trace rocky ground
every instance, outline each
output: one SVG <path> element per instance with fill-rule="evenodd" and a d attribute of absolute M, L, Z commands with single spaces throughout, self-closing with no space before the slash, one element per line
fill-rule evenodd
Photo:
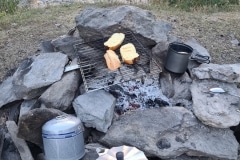
<path fill-rule="evenodd" d="M 36 9 L 30 12 L 22 13 L 21 15 L 15 16 L 5 24 L 1 24 L 0 29 L 0 51 L 1 55 L 0 60 L 0 81 L 2 81 L 6 76 L 11 74 L 12 69 L 16 68 L 21 61 L 31 55 L 37 54 L 40 49 L 40 43 L 44 40 L 50 40 L 67 33 L 67 31 L 76 25 L 74 19 L 77 13 L 84 9 L 87 5 L 76 4 L 75 6 L 49 7 L 41 9 Z M 187 40 L 190 38 L 194 38 L 207 49 L 212 57 L 212 63 L 224 64 L 239 63 L 240 61 L 240 45 L 238 39 L 240 42 L 240 19 L 239 12 L 232 12 L 204 13 L 195 12 L 197 13 L 182 12 L 171 10 L 155 10 L 157 9 L 151 11 L 159 18 L 172 24 L 173 28 L 170 34 L 183 41 Z"/>

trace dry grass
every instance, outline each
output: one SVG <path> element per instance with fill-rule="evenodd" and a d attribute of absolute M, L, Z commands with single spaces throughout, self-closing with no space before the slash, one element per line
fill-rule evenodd
<path fill-rule="evenodd" d="M 36 54 L 39 50 L 41 41 L 53 39 L 68 32 L 68 30 L 75 26 L 74 17 L 80 12 L 89 5 L 77 4 L 69 5 L 56 6 L 39 9 L 20 11 L 17 14 L 0 17 L 0 51 L 1 55 L 0 60 L 0 81 L 4 79 L 4 75 L 14 68 L 24 59 L 31 55 Z M 229 12 L 205 13 L 206 9 L 190 12 L 185 12 L 175 8 L 170 8 L 163 5 L 143 5 L 139 7 L 150 10 L 160 19 L 167 21 L 172 24 L 174 28 L 171 34 L 178 37 L 182 41 L 186 40 L 192 37 L 198 40 L 201 44 L 207 48 L 213 58 L 213 62 L 221 64 L 226 63 L 240 63 L 240 46 L 232 46 L 230 39 L 231 34 L 240 40 L 240 20 L 239 11 Z M 94 4 L 103 7 L 118 5 L 120 3 L 108 4 L 104 3 Z"/>
<path fill-rule="evenodd" d="M 0 60 L 0 79 L 1 81 L 6 73 L 17 66 L 21 61 L 29 56 L 36 54 L 39 50 L 41 41 L 45 40 L 49 40 L 55 38 L 59 36 L 67 33 L 69 29 L 75 26 L 74 18 L 77 13 L 81 11 L 81 5 L 70 6 L 70 8 L 67 6 L 62 6 L 50 7 L 43 9 L 37 9 L 26 11 L 22 11 L 13 15 L 8 16 L 3 19 L 0 19 L 0 51 L 1 55 Z"/>

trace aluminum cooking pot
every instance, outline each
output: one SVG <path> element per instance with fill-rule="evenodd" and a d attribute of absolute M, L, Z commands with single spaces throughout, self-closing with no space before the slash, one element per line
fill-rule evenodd
<path fill-rule="evenodd" d="M 46 160 L 76 160 L 82 158 L 85 154 L 85 150 L 83 133 L 83 129 L 84 129 L 80 120 L 80 119 L 74 116 L 66 114 L 66 115 L 57 116 L 56 118 L 52 119 L 45 123 L 42 127 L 42 134 L 43 142 L 45 157 Z"/>
<path fill-rule="evenodd" d="M 170 43 L 168 47 L 168 51 L 166 59 L 164 64 L 164 68 L 168 71 L 178 74 L 182 74 L 186 71 L 190 57 L 193 51 L 193 48 L 186 44 L 177 42 L 172 42 L 174 43 Z"/>

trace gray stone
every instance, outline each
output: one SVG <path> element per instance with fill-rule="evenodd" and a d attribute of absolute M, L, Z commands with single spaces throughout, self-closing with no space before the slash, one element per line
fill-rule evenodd
<path fill-rule="evenodd" d="M 169 41 L 162 41 L 156 44 L 152 49 L 152 54 L 153 56 L 163 69 L 164 65 L 167 55 L 168 51 L 168 47 L 170 43 L 175 42 L 177 42 L 178 41 L 176 37 L 169 35 L 168 40 Z"/>
<path fill-rule="evenodd" d="M 240 160 L 240 150 L 239 153 L 237 160 Z"/>
<path fill-rule="evenodd" d="M 230 129 L 219 129 L 206 126 L 199 122 L 191 112 L 182 107 L 163 107 L 161 108 L 156 108 L 139 111 L 124 115 L 117 121 L 114 121 L 106 135 L 101 139 L 101 143 L 111 146 L 120 146 L 126 144 L 137 147 L 147 155 L 151 157 L 168 158 L 173 158 L 184 154 L 191 156 L 203 156 L 212 158 L 229 160 L 232 159 L 237 159 L 238 151 L 238 145 L 239 145 Z"/>
<path fill-rule="evenodd" d="M 63 111 L 68 109 L 73 106 L 71 105 L 77 91 L 79 87 L 80 81 L 80 74 L 79 70 L 74 70 L 76 71 L 72 71 L 65 73 L 60 81 L 56 82 L 52 85 L 40 96 L 39 100 L 48 108 L 54 108 Z"/>
<path fill-rule="evenodd" d="M 86 89 L 84 83 L 81 83 L 80 87 L 79 88 L 79 95 L 86 93 Z"/>
<path fill-rule="evenodd" d="M 68 59 L 66 55 L 58 52 L 54 52 L 52 53 L 43 53 L 37 56 L 32 57 L 27 59 L 21 63 L 19 67 L 13 76 L 13 86 L 15 90 L 14 91 L 17 97 L 25 99 L 32 99 L 37 97 L 41 95 L 41 94 L 48 86 L 61 79 L 64 69 L 65 66 L 68 61 Z"/>
<path fill-rule="evenodd" d="M 19 2 L 18 7 L 21 8 L 25 9 L 30 8 L 40 8 L 49 6 L 50 2 L 49 4 L 49 0 L 19 0 Z"/>
<path fill-rule="evenodd" d="M 175 158 L 167 159 L 168 160 L 216 160 L 216 158 L 202 157 L 198 157 L 194 156 L 196 157 L 192 156 L 183 155 L 179 156 Z"/>
<path fill-rule="evenodd" d="M 232 46 L 240 46 L 240 43 L 238 39 L 237 40 L 233 34 L 230 34 Z"/>
<path fill-rule="evenodd" d="M 190 88 L 189 90 L 192 81 L 191 79 L 186 72 L 183 74 L 179 76 L 174 75 L 167 72 L 162 72 L 160 75 L 160 81 L 161 89 L 164 95 L 168 97 L 169 98 L 176 99 L 174 100 L 181 99 L 185 99 L 189 100 L 191 99 L 191 95 Z"/>
<path fill-rule="evenodd" d="M 89 151 L 85 153 L 85 156 L 81 159 L 84 160 L 95 160 L 99 157 L 96 151 L 92 150 Z"/>
<path fill-rule="evenodd" d="M 88 143 L 90 144 L 86 144 L 85 147 L 85 153 L 86 151 L 85 155 L 82 160 L 96 160 L 99 156 L 96 151 L 97 148 L 106 148 L 101 145 L 97 143 Z"/>
<path fill-rule="evenodd" d="M 168 41 L 167 33 L 172 29 L 171 25 L 166 22 L 161 21 L 157 20 L 155 16 L 150 12 L 134 6 L 126 5 L 121 6 L 106 8 L 94 8 L 94 7 L 83 10 L 83 12 L 75 17 L 76 24 L 79 31 L 80 36 L 86 41 L 92 40 L 108 36 L 115 32 L 123 32 L 129 30 L 133 32 L 145 46 L 152 46 L 159 42 Z"/>
<path fill-rule="evenodd" d="M 200 63 L 196 61 L 190 60 L 188 63 L 187 69 L 190 76 L 190 77 L 194 77 L 193 70 L 192 72 L 193 68 L 199 67 L 201 63 Z"/>
<path fill-rule="evenodd" d="M 2 152 L 4 141 L 4 133 L 1 127 L 0 128 L 0 157 L 1 159 Z"/>
<path fill-rule="evenodd" d="M 90 134 L 91 140 L 91 142 L 94 143 L 98 143 L 99 142 L 99 138 L 100 139 L 106 134 L 95 129 L 94 129 L 90 131 L 92 132 Z"/>
<path fill-rule="evenodd" d="M 23 8 L 28 8 L 29 6 L 29 0 L 19 0 L 19 2 L 18 7 Z"/>
<path fill-rule="evenodd" d="M 162 92 L 167 98 L 172 98 L 174 95 L 174 90 L 173 81 L 170 73 L 166 72 L 162 72 L 161 74 L 160 72 L 160 77 L 159 79 Z"/>
<path fill-rule="evenodd" d="M 34 160 L 32 156 L 31 152 L 28 146 L 27 147 L 27 143 L 24 140 L 17 137 L 17 132 L 18 128 L 15 122 L 13 121 L 7 121 L 6 124 L 7 127 L 11 137 L 21 157 L 21 159 L 26 160 Z"/>
<path fill-rule="evenodd" d="M 4 142 L 2 148 L 2 152 L 0 156 L 0 159 L 3 160 L 22 160 L 18 151 L 16 148 L 16 147 L 13 142 L 11 137 L 7 130 L 5 123 L 3 127 L 3 125 L 0 125 L 0 132 L 3 133 L 3 140 Z"/>
<path fill-rule="evenodd" d="M 169 44 L 170 43 L 174 42 L 178 42 L 179 40 L 179 38 L 174 35 L 169 34 L 168 39 Z"/>
<path fill-rule="evenodd" d="M 19 117 L 20 117 L 24 114 L 31 110 L 36 108 L 40 108 L 40 101 L 39 103 L 38 99 L 33 99 L 29 100 L 24 100 L 21 105 L 20 110 L 20 112 Z"/>
<path fill-rule="evenodd" d="M 239 143 L 240 141 L 240 123 L 239 125 L 232 128 L 232 130 L 233 130 L 237 140 L 238 140 Z M 239 147 L 239 155 L 240 153 L 240 145 Z"/>
<path fill-rule="evenodd" d="M 18 133 L 18 137 L 30 142 L 31 142 L 41 147 L 43 146 L 42 137 L 42 126 L 48 121 L 60 115 L 66 114 L 65 113 L 60 111 L 60 110 L 44 108 L 37 108 L 32 110 L 31 110 L 20 117 L 18 126 L 19 128 Z"/>
<path fill-rule="evenodd" d="M 53 52 L 55 51 L 54 47 L 51 42 L 53 40 L 48 40 L 46 41 L 42 41 L 40 45 L 41 54 L 42 53 L 46 53 Z"/>
<path fill-rule="evenodd" d="M 5 124 L 7 120 L 9 120 L 17 122 L 19 117 L 20 108 L 22 101 L 14 101 L 14 102 L 7 104 L 3 107 L 1 108 L 0 113 L 0 124 Z"/>
<path fill-rule="evenodd" d="M 234 40 L 231 40 L 232 45 L 235 46 L 239 46 L 240 42 L 236 39 L 232 39 Z"/>
<path fill-rule="evenodd" d="M 19 108 L 21 104 L 20 100 L 16 102 L 10 103 L 3 107 L 0 111 L 0 150 L 0 159 L 5 160 L 21 160 L 21 158 L 18 151 L 15 146 L 9 133 L 6 126 L 6 121 L 8 120 L 17 122 L 19 113 Z"/>
<path fill-rule="evenodd" d="M 16 150 L 12 151 L 14 150 L 8 150 L 10 151 L 6 152 L 3 153 L 1 158 L 4 160 L 22 160 L 19 154 Z"/>
<path fill-rule="evenodd" d="M 46 160 L 44 153 L 39 153 L 37 156 L 36 160 Z"/>
<path fill-rule="evenodd" d="M 211 62 L 211 57 L 209 53 L 206 48 L 205 48 L 201 45 L 198 43 L 196 39 L 193 38 L 189 40 L 185 42 L 185 43 L 193 48 L 193 52 L 191 56 L 193 58 L 198 62 L 201 63 L 203 62 L 203 58 L 202 60 L 200 56 L 199 58 L 199 54 L 201 56 L 207 57 L 209 58 L 209 62 Z"/>
<path fill-rule="evenodd" d="M 162 42 L 157 43 L 152 49 L 152 52 L 153 54 L 158 56 L 159 57 L 163 57 L 163 58 L 167 56 L 163 54 L 168 51 L 169 42 L 165 41 Z M 165 56 L 160 56 L 163 55 Z"/>
<path fill-rule="evenodd" d="M 240 83 L 240 63 L 234 64 L 221 64 L 223 65 L 218 64 L 214 64 L 210 63 L 211 64 L 202 64 L 198 67 L 197 68 L 193 68 L 193 74 L 199 79 L 212 79 L 227 82 L 231 83 L 236 82 Z"/>
<path fill-rule="evenodd" d="M 164 64 L 167 56 L 168 47 L 169 43 L 167 42 L 160 42 L 156 44 L 157 45 L 153 47 L 152 50 L 152 54 L 154 58 L 162 68 L 164 68 Z"/>
<path fill-rule="evenodd" d="M 51 43 L 55 48 L 58 51 L 60 51 L 66 54 L 71 59 L 73 59 L 77 57 L 77 55 L 75 53 L 74 45 L 82 42 L 83 41 L 80 37 L 76 37 L 68 35 L 63 35 L 57 38 L 52 40 Z"/>
<path fill-rule="evenodd" d="M 178 76 L 174 78 L 173 79 L 174 95 L 172 98 L 175 99 L 184 99 L 191 100 L 192 96 L 191 97 L 190 86 L 192 82 L 192 79 L 190 78 L 186 72 L 180 76 Z"/>
<path fill-rule="evenodd" d="M 0 108 L 4 105 L 14 101 L 22 99 L 20 98 L 22 97 L 17 97 L 14 92 L 14 88 L 12 83 L 13 81 L 13 77 L 10 77 L 8 78 L 0 84 L 0 91 L 1 89 L 0 96 Z"/>
<path fill-rule="evenodd" d="M 98 91 L 94 91 L 78 96 L 73 102 L 73 106 L 76 113 L 78 117 L 79 117 L 86 127 L 90 127 L 98 129 L 97 130 L 105 133 L 108 129 L 111 124 L 113 117 L 114 108 L 116 103 L 116 99 L 109 93 L 103 90 L 96 90 Z"/>
<path fill-rule="evenodd" d="M 240 120 L 239 112 L 237 112 L 237 108 L 238 110 L 240 106 L 240 98 L 229 95 L 224 93 L 222 94 L 211 94 L 208 92 L 211 87 L 221 87 L 230 92 L 230 93 L 234 93 L 240 95 L 240 91 L 236 86 L 235 84 L 229 83 L 225 83 L 217 81 L 203 80 L 205 81 L 193 81 L 192 86 L 191 84 L 191 89 L 193 104 L 193 109 L 194 113 L 197 117 L 200 120 L 205 124 L 213 127 L 220 128 L 228 128 L 232 126 L 235 126 L 239 124 Z"/>
<path fill-rule="evenodd" d="M 193 105 L 192 100 L 182 99 L 170 99 L 170 104 L 172 104 L 172 106 L 176 106 L 183 107 L 187 109 L 188 109 L 188 110 L 193 112 Z"/>

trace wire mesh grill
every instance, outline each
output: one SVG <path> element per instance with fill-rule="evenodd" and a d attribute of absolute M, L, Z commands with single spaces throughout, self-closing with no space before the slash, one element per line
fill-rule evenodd
<path fill-rule="evenodd" d="M 121 62 L 121 67 L 114 71 L 109 70 L 106 64 L 105 60 L 104 55 L 107 49 L 104 45 L 104 43 L 109 37 L 104 38 L 93 41 L 77 44 L 74 46 L 76 53 L 79 57 L 79 61 L 80 69 L 83 80 L 84 85 L 86 92 L 102 89 L 109 86 L 121 83 L 138 78 L 148 75 L 157 74 L 161 72 L 161 68 L 153 58 L 151 52 L 148 52 L 136 38 L 132 32 L 126 32 L 124 41 L 123 41 L 122 45 L 129 43 L 133 43 L 141 59 L 132 65 L 129 65 L 125 63 Z M 121 59 L 120 52 L 118 48 L 115 52 L 119 57 L 120 61 Z"/>

